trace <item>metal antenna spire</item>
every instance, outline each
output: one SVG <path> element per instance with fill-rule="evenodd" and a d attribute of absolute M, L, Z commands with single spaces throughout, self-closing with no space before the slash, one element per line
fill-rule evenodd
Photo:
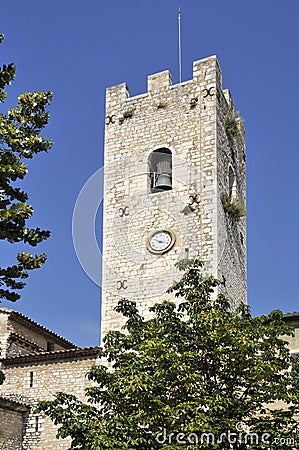
<path fill-rule="evenodd" d="M 179 53 L 178 57 L 179 67 L 179 83 L 181 83 L 182 79 L 182 63 L 181 44 L 181 11 L 179 6 L 178 13 L 178 51 Z"/>

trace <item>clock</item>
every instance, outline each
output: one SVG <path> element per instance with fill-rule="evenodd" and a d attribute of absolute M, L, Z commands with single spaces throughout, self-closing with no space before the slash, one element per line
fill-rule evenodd
<path fill-rule="evenodd" d="M 161 254 L 165 253 L 170 250 L 173 246 L 175 242 L 175 237 L 173 233 L 167 230 L 160 230 L 152 233 L 150 235 L 148 239 L 147 246 L 148 250 L 152 253 L 157 254 Z"/>

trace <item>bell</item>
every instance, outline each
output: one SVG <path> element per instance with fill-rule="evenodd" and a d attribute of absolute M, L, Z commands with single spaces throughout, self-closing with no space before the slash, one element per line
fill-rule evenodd
<path fill-rule="evenodd" d="M 160 189 L 163 190 L 168 190 L 172 189 L 172 184 L 170 175 L 165 173 L 161 173 L 163 174 L 158 175 L 155 187 Z"/>

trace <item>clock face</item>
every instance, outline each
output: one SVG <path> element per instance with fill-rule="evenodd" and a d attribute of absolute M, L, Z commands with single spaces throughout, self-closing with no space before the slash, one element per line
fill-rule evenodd
<path fill-rule="evenodd" d="M 161 254 L 171 249 L 174 244 L 174 235 L 168 231 L 164 230 L 160 230 L 162 231 L 157 231 L 151 234 L 151 235 L 148 242 L 149 244 L 148 249 L 153 253 Z"/>

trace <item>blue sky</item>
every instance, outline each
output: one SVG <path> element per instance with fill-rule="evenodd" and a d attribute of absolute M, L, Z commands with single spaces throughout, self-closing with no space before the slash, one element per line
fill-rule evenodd
<path fill-rule="evenodd" d="M 55 141 L 53 149 L 31 161 L 24 186 L 36 211 L 31 224 L 52 230 L 52 237 L 37 249 L 48 252 L 48 261 L 42 269 L 31 274 L 19 303 L 2 302 L 3 306 L 12 307 L 80 345 L 97 345 L 99 341 L 100 303 L 100 290 L 87 276 L 78 263 L 72 242 L 71 226 L 73 209 L 78 195 L 85 182 L 103 164 L 104 95 L 106 87 L 126 81 L 133 95 L 145 92 L 147 75 L 169 69 L 174 81 L 178 83 L 177 44 L 177 9 L 182 6 L 183 81 L 192 78 L 192 62 L 216 53 L 223 71 L 223 87 L 231 90 L 235 103 L 245 120 L 247 141 L 248 284 L 250 305 L 254 314 L 266 313 L 277 307 L 285 312 L 299 310 L 298 287 L 298 176 L 299 154 L 298 148 L 299 60 L 298 55 L 299 33 L 299 4 L 297 0 L 240 2 L 235 0 L 209 2 L 185 0 L 153 0 L 149 2 L 133 0 L 107 2 L 97 1 L 53 0 L 49 2 L 17 0 L 1 4 L 0 30 L 5 34 L 5 42 L 0 46 L 1 63 L 15 62 L 18 75 L 9 90 L 8 106 L 14 105 L 18 94 L 25 91 L 50 90 L 54 92 L 50 123 L 43 134 Z M 18 248 L 0 243 L 1 260 L 11 263 Z M 99 217 L 96 226 L 99 241 L 101 234 L 101 222 Z"/>

